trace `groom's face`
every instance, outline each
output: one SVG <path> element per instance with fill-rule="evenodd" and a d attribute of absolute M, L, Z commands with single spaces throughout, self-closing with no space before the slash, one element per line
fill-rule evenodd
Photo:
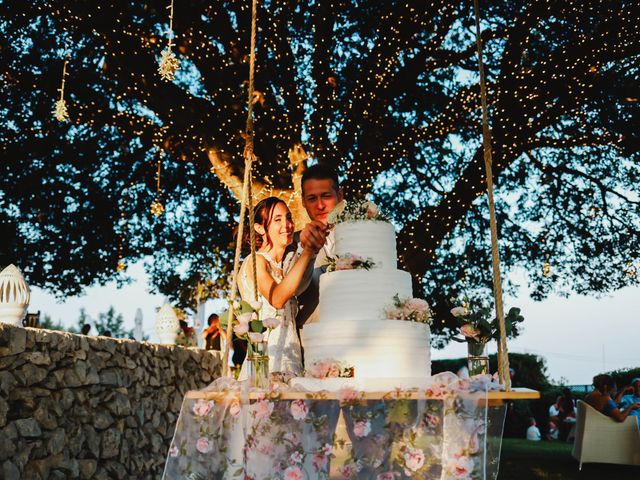
<path fill-rule="evenodd" d="M 333 209 L 342 199 L 342 192 L 337 187 L 332 179 L 307 179 L 302 186 L 302 197 L 303 205 L 312 220 L 317 220 L 326 223 L 329 214 Z"/>

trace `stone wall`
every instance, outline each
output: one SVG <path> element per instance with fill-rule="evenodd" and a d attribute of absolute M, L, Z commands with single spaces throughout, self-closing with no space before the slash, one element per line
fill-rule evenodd
<path fill-rule="evenodd" d="M 184 393 L 188 390 L 204 387 L 220 374 L 221 363 L 217 354 L 200 350 L 100 337 L 92 337 L 0 324 L 0 477 L 8 480 L 58 478 L 126 479 L 160 478 Z"/>

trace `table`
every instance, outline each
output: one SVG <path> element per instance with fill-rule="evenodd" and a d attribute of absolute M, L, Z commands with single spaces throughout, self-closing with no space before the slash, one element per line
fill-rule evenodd
<path fill-rule="evenodd" d="M 496 391 L 497 386 L 486 376 L 462 381 L 449 371 L 430 378 L 429 387 L 422 391 L 360 392 L 348 388 L 337 392 L 311 392 L 295 391 L 283 386 L 269 390 L 253 390 L 245 383 L 221 378 L 206 390 L 188 393 L 185 398 L 165 467 L 164 479 L 204 478 L 269 480 L 281 478 L 287 480 L 346 479 L 400 480 L 409 478 L 432 479 L 494 479 L 497 474 L 505 412 L 504 401 L 539 398 L 539 392 L 527 389 L 515 389 L 509 392 Z"/>

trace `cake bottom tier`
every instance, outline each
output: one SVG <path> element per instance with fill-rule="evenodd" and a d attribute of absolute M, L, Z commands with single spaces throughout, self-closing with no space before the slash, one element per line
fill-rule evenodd
<path fill-rule="evenodd" d="M 430 330 L 428 325 L 413 322 L 390 320 L 374 320 L 365 322 L 349 322 L 344 325 L 326 325 L 321 322 L 305 326 L 302 332 L 302 341 L 304 349 L 305 365 L 308 368 L 316 362 L 335 360 L 354 368 L 354 377 L 358 379 L 390 379 L 398 381 L 403 378 L 412 379 L 429 377 L 431 373 L 430 340 Z"/>

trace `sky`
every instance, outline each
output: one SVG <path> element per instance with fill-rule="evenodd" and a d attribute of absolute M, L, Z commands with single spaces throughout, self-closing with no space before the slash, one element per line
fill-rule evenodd
<path fill-rule="evenodd" d="M 589 384 L 595 374 L 622 368 L 640 367 L 640 357 L 638 329 L 640 317 L 640 287 L 628 287 L 601 298 L 573 295 L 568 298 L 552 297 L 540 302 L 531 301 L 523 288 L 516 298 L 505 297 L 506 310 L 512 306 L 520 307 L 525 318 L 523 332 L 519 337 L 508 341 L 509 352 L 538 354 L 546 359 L 549 379 L 575 385 Z M 61 303 L 53 296 L 36 287 L 32 287 L 29 312 L 40 312 L 67 326 L 76 326 L 80 311 L 83 307 L 92 318 L 114 306 L 117 312 L 122 314 L 127 328 L 133 328 L 137 308 L 141 309 L 143 317 L 143 332 L 153 341 L 157 340 L 154 330 L 155 311 L 164 303 L 164 296 L 150 294 L 142 266 L 136 264 L 129 266 L 128 273 L 136 280 L 131 284 L 117 289 L 114 283 L 87 289 L 85 295 L 67 298 Z M 443 350 L 432 349 L 432 359 L 456 358 L 466 355 L 466 345 L 453 342 Z M 205 306 L 205 318 L 211 313 L 219 313 L 226 308 L 222 300 L 209 300 Z M 495 353 L 496 347 L 494 342 L 489 348 L 489 353 Z"/>

